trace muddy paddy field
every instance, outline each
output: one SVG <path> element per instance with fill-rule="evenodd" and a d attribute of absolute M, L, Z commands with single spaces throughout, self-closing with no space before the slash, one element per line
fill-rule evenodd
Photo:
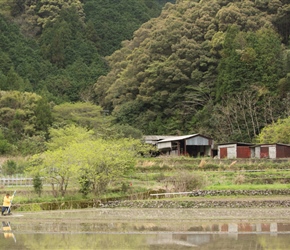
<path fill-rule="evenodd" d="M 13 216 L 2 216 L 2 224 L 9 225 L 10 230 L 6 230 L 3 225 L 3 236 L 0 240 L 1 245 L 11 249 L 37 250 L 42 249 L 60 250 L 65 249 L 147 249 L 205 249 L 209 250 L 228 249 L 253 249 L 257 250 L 268 249 L 289 249 L 290 241 L 290 208 L 287 204 L 289 198 L 260 198 L 254 199 L 266 202 L 270 207 L 252 207 L 242 208 L 232 207 L 235 200 L 229 198 L 223 201 L 229 206 L 213 208 L 142 208 L 134 207 L 132 202 L 127 200 L 131 207 L 116 207 L 112 208 L 108 207 L 31 212 L 21 212 L 14 211 Z M 248 203 L 251 199 L 238 199 L 240 203 Z M 281 207 L 273 206 L 279 200 Z M 198 199 L 202 202 L 208 199 Z"/>

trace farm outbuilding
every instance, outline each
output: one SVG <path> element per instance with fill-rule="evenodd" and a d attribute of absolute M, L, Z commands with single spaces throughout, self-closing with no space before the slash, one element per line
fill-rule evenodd
<path fill-rule="evenodd" d="M 271 159 L 282 158 L 290 158 L 290 145 L 286 144 L 274 143 L 276 144 L 265 144 L 255 145 L 251 147 L 252 153 L 252 157 L 257 158 L 267 158 Z"/>
<path fill-rule="evenodd" d="M 170 138 L 174 137 L 173 136 L 163 135 L 147 135 L 143 137 L 145 143 L 152 144 L 152 145 L 156 145 L 157 143 L 158 142 L 165 139 Z"/>
<path fill-rule="evenodd" d="M 218 147 L 218 158 L 222 159 L 223 158 L 251 158 L 251 149 L 250 147 L 254 145 L 250 143 L 245 143 L 239 142 L 237 143 L 231 143 L 219 144 Z"/>
<path fill-rule="evenodd" d="M 213 139 L 202 135 L 200 134 L 190 134 L 192 135 L 179 136 L 175 136 L 161 140 L 156 143 L 156 145 L 158 149 L 162 154 L 173 155 L 186 155 L 194 157 L 205 156 L 212 156 L 213 143 Z"/>

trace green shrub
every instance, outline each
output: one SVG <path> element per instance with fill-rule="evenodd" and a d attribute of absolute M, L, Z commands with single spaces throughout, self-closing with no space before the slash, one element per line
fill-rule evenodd
<path fill-rule="evenodd" d="M 10 145 L 8 141 L 4 139 L 0 139 L 0 154 L 5 154 L 9 152 L 10 152 L 11 148 L 12 150 L 12 146 L 11 143 Z"/>
<path fill-rule="evenodd" d="M 124 193 L 126 193 L 128 191 L 129 187 L 129 185 L 127 183 L 123 182 L 121 187 L 121 191 Z"/>
<path fill-rule="evenodd" d="M 42 192 L 43 186 L 42 180 L 40 176 L 37 174 L 33 179 L 33 185 L 35 193 L 38 194 L 39 198 L 40 197 Z"/>
<path fill-rule="evenodd" d="M 88 173 L 86 171 L 84 174 L 80 176 L 78 181 L 80 186 L 80 193 L 82 193 L 83 197 L 86 197 L 92 190 L 92 184 L 88 177 Z"/>

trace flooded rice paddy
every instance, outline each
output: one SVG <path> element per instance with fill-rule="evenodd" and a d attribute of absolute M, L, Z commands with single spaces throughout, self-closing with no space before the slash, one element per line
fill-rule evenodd
<path fill-rule="evenodd" d="M 290 208 L 256 209 L 119 209 L 92 209 L 39 212 L 16 212 L 11 216 L 2 216 L 2 234 L 0 238 L 0 249 L 21 250 L 36 250 L 49 249 L 53 250 L 64 249 L 82 250 L 91 249 L 137 249 L 141 250 L 174 249 L 198 249 L 215 250 L 224 249 L 238 250 L 251 249 L 255 250 L 270 249 L 290 250 Z"/>

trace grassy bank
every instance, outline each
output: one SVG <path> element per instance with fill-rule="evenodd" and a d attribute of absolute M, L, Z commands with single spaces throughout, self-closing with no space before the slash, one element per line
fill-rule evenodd
<path fill-rule="evenodd" d="M 290 189 L 290 162 L 288 159 L 280 160 L 259 159 L 239 160 L 203 158 L 175 157 L 160 157 L 156 158 L 143 158 L 138 161 L 134 172 L 129 175 L 125 176 L 116 182 L 110 183 L 107 192 L 102 194 L 96 195 L 89 193 L 85 198 L 79 191 L 76 179 L 68 189 L 67 194 L 63 197 L 53 197 L 50 186 L 45 186 L 40 197 L 34 192 L 33 187 L 14 186 L 12 187 L 2 187 L 1 191 L 3 195 L 7 191 L 11 192 L 16 189 L 18 194 L 15 198 L 15 203 L 19 205 L 48 202 L 59 203 L 65 202 L 80 201 L 126 199 L 147 199 L 149 195 L 137 195 L 142 194 L 170 192 L 187 192 L 197 190 L 286 190 Z"/>
<path fill-rule="evenodd" d="M 221 159 L 201 158 L 202 159 L 183 157 L 159 157 L 161 158 L 148 159 L 140 161 L 136 167 L 137 171 L 132 177 L 132 181 L 138 186 L 142 187 L 164 188 L 170 191 L 188 191 L 184 189 L 206 189 L 216 190 L 226 189 L 282 189 L 290 187 L 290 163 L 288 159 L 283 160 L 255 159 L 246 160 L 242 159 L 232 160 L 227 159 L 219 160 Z M 184 183 L 188 181 L 188 186 Z"/>

